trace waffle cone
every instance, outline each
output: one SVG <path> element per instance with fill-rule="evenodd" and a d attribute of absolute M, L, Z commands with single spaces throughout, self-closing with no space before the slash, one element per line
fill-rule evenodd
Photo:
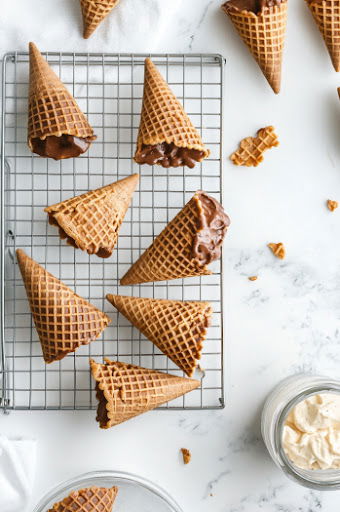
<path fill-rule="evenodd" d="M 118 4 L 119 0 L 80 0 L 81 7 L 84 27 L 83 36 L 85 39 L 89 38 L 98 26 L 117 4 Z"/>
<path fill-rule="evenodd" d="M 33 318 L 40 340 L 45 362 L 50 363 L 61 359 L 71 352 L 75 351 L 79 346 L 87 344 L 98 337 L 111 320 L 102 312 L 85 300 L 77 295 L 62 282 L 44 269 L 39 264 L 29 257 L 21 250 L 17 250 L 17 257 Z"/>
<path fill-rule="evenodd" d="M 320 1 L 306 0 L 307 4 L 320 31 L 327 47 L 335 71 L 340 72 L 340 4 L 339 0 L 324 0 Z"/>
<path fill-rule="evenodd" d="M 112 512 L 112 508 L 118 491 L 117 487 L 108 488 L 92 486 L 94 487 L 79 489 L 81 490 L 71 492 L 70 495 L 59 502 L 54 504 L 52 508 L 47 512 Z"/>
<path fill-rule="evenodd" d="M 195 237 L 201 229 L 200 220 L 203 209 L 198 192 L 193 197 L 176 216 L 155 239 L 151 245 L 132 266 L 120 281 L 120 285 L 129 285 L 147 282 L 159 281 L 203 275 L 210 275 L 211 271 L 193 256 L 192 249 Z"/>
<path fill-rule="evenodd" d="M 119 362 L 115 362 L 105 359 L 105 364 L 99 364 L 91 360 L 91 371 L 96 383 L 97 398 L 99 402 L 97 412 L 97 420 L 103 429 L 109 428 L 151 410 L 188 392 L 198 387 L 200 383 L 196 380 L 179 377 Z"/>
<path fill-rule="evenodd" d="M 202 160 L 208 156 L 209 152 L 203 143 L 199 134 L 177 98 L 170 89 L 168 85 L 156 67 L 148 57 L 145 61 L 145 69 L 143 102 L 137 144 L 136 156 L 141 150 L 143 145 L 155 145 L 165 142 L 169 144 L 174 143 L 176 147 L 192 149 L 198 150 L 204 152 Z"/>
<path fill-rule="evenodd" d="M 86 138 L 95 139 L 93 131 L 86 118 L 73 97 L 50 67 L 37 48 L 33 43 L 29 43 L 29 50 L 30 73 L 29 82 L 28 130 L 28 145 L 32 151 L 32 139 L 37 138 L 44 139 L 48 136 L 60 136 L 64 134 L 71 135 L 80 138 Z"/>
<path fill-rule="evenodd" d="M 207 302 L 162 300 L 146 298 L 139 298 L 116 295 L 107 295 L 107 299 L 121 313 L 168 357 L 191 378 L 200 358 L 212 311 L 211 305 Z"/>
<path fill-rule="evenodd" d="M 44 211 L 48 213 L 51 225 L 58 225 L 61 238 L 68 238 L 68 243 L 90 254 L 96 254 L 102 257 L 107 257 L 111 255 L 117 241 L 119 230 L 131 201 L 132 195 L 136 187 L 139 177 L 137 173 L 119 181 L 96 190 L 91 191 L 46 208 Z"/>
<path fill-rule="evenodd" d="M 241 11 L 236 9 L 230 8 L 227 1 L 222 7 L 223 11 L 228 15 L 241 38 L 258 64 L 267 80 L 275 93 L 279 93 L 281 85 L 281 74 L 283 51 L 284 46 L 287 16 L 287 2 L 286 2 L 266 8 L 257 14 L 245 10 Z"/>

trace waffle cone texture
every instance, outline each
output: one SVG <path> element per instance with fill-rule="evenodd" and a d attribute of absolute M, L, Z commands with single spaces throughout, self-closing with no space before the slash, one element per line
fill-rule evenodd
<path fill-rule="evenodd" d="M 281 84 L 281 71 L 287 19 L 287 2 L 265 8 L 257 14 L 249 11 L 230 8 L 227 2 L 222 5 L 222 9 L 230 19 L 241 38 L 260 67 L 265 77 L 276 94 L 280 92 Z"/>
<path fill-rule="evenodd" d="M 111 321 L 109 317 L 85 300 L 76 294 L 62 282 L 44 269 L 36 262 L 19 249 L 16 254 L 26 291 L 35 326 L 39 336 L 45 362 L 50 363 L 64 358 L 68 353 L 73 352 L 81 345 L 85 345 L 98 338 L 101 333 Z"/>
<path fill-rule="evenodd" d="M 168 357 L 190 377 L 192 376 L 199 360 L 200 360 L 204 342 L 212 313 L 211 305 L 207 302 L 165 300 L 145 298 L 139 298 L 116 295 L 107 295 L 108 301 Z"/>
<path fill-rule="evenodd" d="M 71 135 L 80 138 L 95 138 L 93 131 L 86 118 L 73 97 L 50 67 L 37 48 L 33 43 L 29 43 L 29 62 L 30 66 L 29 79 L 28 131 L 28 145 L 32 151 L 32 139 L 36 138 L 45 139 L 49 136 L 60 136 L 64 134 Z"/>
<path fill-rule="evenodd" d="M 340 0 L 323 0 L 321 1 L 305 0 L 313 16 L 315 22 L 318 27 L 326 45 L 335 71 L 340 72 Z"/>
<path fill-rule="evenodd" d="M 105 359 L 105 364 L 99 364 L 92 360 L 90 362 L 92 375 L 96 382 L 97 398 L 99 402 L 97 412 L 97 419 L 101 428 L 106 429 L 119 424 L 141 414 L 145 413 L 198 387 L 200 383 L 196 380 L 179 377 L 119 362 L 115 362 Z"/>
<path fill-rule="evenodd" d="M 118 491 L 117 487 L 108 488 L 92 486 L 94 487 L 79 489 L 81 490 L 71 492 L 71 494 L 59 502 L 54 504 L 52 508 L 47 512 L 112 512 L 112 508 Z"/>
<path fill-rule="evenodd" d="M 90 254 L 96 254 L 103 257 L 110 257 L 118 239 L 119 230 L 131 201 L 132 196 L 138 182 L 139 176 L 135 174 L 119 181 L 96 190 L 91 191 L 46 208 L 43 210 L 49 214 L 50 223 L 58 226 L 61 238 L 68 238 L 68 243 Z"/>
<path fill-rule="evenodd" d="M 176 216 L 155 239 L 151 245 L 132 266 L 120 281 L 120 285 L 129 285 L 147 282 L 159 281 L 203 275 L 210 275 L 211 272 L 206 265 L 201 265 L 199 261 L 193 257 L 192 252 L 193 241 L 195 236 L 199 230 L 199 220 L 202 213 L 202 205 L 197 193 L 192 198 Z"/>
<path fill-rule="evenodd" d="M 83 32 L 83 36 L 85 39 L 89 38 L 99 25 L 106 17 L 117 4 L 118 4 L 119 0 L 80 0 L 81 10 L 82 10 L 83 24 L 84 27 Z"/>
<path fill-rule="evenodd" d="M 141 151 L 143 145 L 156 145 L 165 142 L 169 144 L 173 142 L 176 147 L 199 150 L 205 152 L 202 160 L 209 155 L 209 150 L 205 147 L 199 134 L 177 98 L 171 90 L 169 86 L 151 60 L 148 57 L 145 62 L 144 90 L 141 117 L 137 142 L 137 148 L 135 158 L 139 151 Z"/>

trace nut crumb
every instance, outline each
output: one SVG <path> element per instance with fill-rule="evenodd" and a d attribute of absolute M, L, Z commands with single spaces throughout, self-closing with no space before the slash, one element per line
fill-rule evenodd
<path fill-rule="evenodd" d="M 284 246 L 283 243 L 279 242 L 281 243 L 270 243 L 266 245 L 272 250 L 272 251 L 275 256 L 280 259 L 284 259 L 286 254 L 286 251 Z"/>
<path fill-rule="evenodd" d="M 182 456 L 183 456 L 183 460 L 184 464 L 189 464 L 189 463 L 191 459 L 191 454 L 189 450 L 185 448 L 181 448 Z"/>
<path fill-rule="evenodd" d="M 329 200 L 331 199 L 327 200 L 327 206 L 330 211 L 333 211 L 339 207 L 337 206 L 339 206 L 337 201 L 333 200 Z"/>
<path fill-rule="evenodd" d="M 248 280 L 252 281 L 256 281 L 258 278 L 258 276 L 250 276 L 249 275 Z"/>
<path fill-rule="evenodd" d="M 210 497 L 213 497 L 213 493 L 210 493 Z"/>

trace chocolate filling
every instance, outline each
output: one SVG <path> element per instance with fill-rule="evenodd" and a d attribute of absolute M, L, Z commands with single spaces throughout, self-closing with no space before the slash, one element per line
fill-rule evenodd
<path fill-rule="evenodd" d="M 229 0 L 222 5 L 227 10 L 234 9 L 232 10 L 254 12 L 252 13 L 258 14 L 262 11 L 267 9 L 271 7 L 278 6 L 282 3 L 284 3 L 288 0 Z"/>
<path fill-rule="evenodd" d="M 31 139 L 32 149 L 33 152 L 43 157 L 48 157 L 57 160 L 77 157 L 87 151 L 93 141 L 97 137 L 95 136 L 84 138 L 80 138 L 70 135 L 64 134 L 59 137 L 54 135 L 48 136 L 44 139 L 36 138 Z"/>
<path fill-rule="evenodd" d="M 173 143 L 168 143 L 164 142 L 156 145 L 147 145 L 143 144 L 141 150 L 137 151 L 135 157 L 135 161 L 139 164 L 145 164 L 152 165 L 159 164 L 164 168 L 173 167 L 188 166 L 189 168 L 193 168 L 196 162 L 199 162 L 203 160 L 205 153 L 204 151 L 193 149 L 178 147 Z"/>
<path fill-rule="evenodd" d="M 192 256 L 199 264 L 201 266 L 207 265 L 213 261 L 217 260 L 220 256 L 222 243 L 228 227 L 230 224 L 230 219 L 224 211 L 222 205 L 217 201 L 203 192 L 198 192 L 197 195 L 203 210 L 200 215 L 199 222 L 198 231 L 194 238 L 192 250 Z"/>
<path fill-rule="evenodd" d="M 53 226 L 57 226 L 59 229 L 59 235 L 61 240 L 65 240 L 66 238 L 67 243 L 76 249 L 78 249 L 79 248 L 74 239 L 68 235 L 65 231 L 58 223 L 53 214 L 54 213 L 49 213 L 49 224 Z M 99 250 L 95 253 L 95 247 L 92 245 L 87 248 L 87 253 L 91 255 L 94 254 L 94 253 L 99 257 L 103 258 L 104 259 L 109 257 L 112 255 L 112 251 L 108 249 L 104 248 L 99 248 Z"/>
<path fill-rule="evenodd" d="M 105 427 L 109 421 L 109 420 L 106 407 L 107 401 L 104 396 L 104 392 L 99 388 L 99 384 L 97 382 L 96 384 L 96 397 L 98 401 L 97 411 L 97 415 L 96 419 L 99 423 L 101 427 Z"/>

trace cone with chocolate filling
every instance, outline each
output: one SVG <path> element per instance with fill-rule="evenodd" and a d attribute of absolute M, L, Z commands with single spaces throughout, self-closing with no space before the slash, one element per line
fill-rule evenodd
<path fill-rule="evenodd" d="M 185 112 L 180 102 L 170 89 L 168 85 L 156 67 L 148 57 L 145 61 L 145 69 L 143 102 L 136 151 L 134 159 L 138 164 L 160 165 L 164 167 L 173 167 L 186 166 L 193 168 L 196 162 L 201 162 L 210 154 L 204 145 L 198 132 Z"/>
<path fill-rule="evenodd" d="M 54 504 L 52 508 L 47 512 L 112 512 L 113 505 L 119 489 L 116 487 L 109 488 L 93 486 L 89 488 L 86 488 L 71 492 L 68 496 L 61 501 Z"/>
<path fill-rule="evenodd" d="M 86 118 L 73 97 L 48 64 L 34 44 L 29 43 L 29 61 L 30 65 L 28 119 L 28 145 L 31 151 L 45 157 L 49 157 L 56 160 L 79 156 L 86 151 L 96 137 Z"/>
<path fill-rule="evenodd" d="M 139 178 L 138 173 L 96 190 L 90 191 L 84 194 L 64 201 L 55 205 L 47 207 L 44 211 L 48 213 L 50 224 L 58 226 L 61 239 L 67 239 L 67 243 L 91 254 L 104 258 L 111 256 L 118 238 L 119 229 L 124 218 Z"/>
<path fill-rule="evenodd" d="M 80 0 L 81 7 L 84 27 L 83 36 L 85 39 L 89 38 L 98 26 L 117 4 L 118 4 L 119 0 Z"/>
<path fill-rule="evenodd" d="M 287 15 L 287 0 L 229 0 L 222 5 L 222 10 L 228 15 L 241 38 L 260 67 L 265 77 L 275 93 L 279 93 L 281 85 L 281 74 L 283 51 L 285 38 Z"/>
<path fill-rule="evenodd" d="M 139 298 L 108 294 L 107 298 L 109 302 L 181 369 L 191 378 L 200 358 L 212 313 L 211 305 L 207 302 L 165 300 L 146 298 Z"/>
<path fill-rule="evenodd" d="M 340 72 L 340 0 L 305 0 L 321 33 L 328 50 L 335 71 Z"/>
<path fill-rule="evenodd" d="M 159 406 L 183 395 L 197 388 L 201 382 L 196 380 L 179 377 L 119 362 L 115 362 L 105 359 L 105 364 L 99 364 L 92 360 L 90 362 L 92 375 L 96 382 L 96 395 L 98 400 L 97 419 L 101 428 L 106 429 L 149 411 Z"/>
<path fill-rule="evenodd" d="M 19 249 L 16 254 L 34 321 L 40 340 L 45 362 L 50 363 L 64 358 L 68 353 L 73 352 L 79 347 L 97 339 L 105 328 L 111 321 L 109 317 L 85 300 L 76 294 L 62 282 L 44 269 L 36 262 Z"/>
<path fill-rule="evenodd" d="M 222 205 L 204 192 L 199 191 L 193 197 L 176 216 L 155 239 L 151 245 L 132 266 L 120 281 L 122 285 L 129 285 L 147 282 L 166 280 L 212 274 L 207 265 L 220 257 L 222 243 L 230 222 L 229 218 L 224 211 Z"/>

